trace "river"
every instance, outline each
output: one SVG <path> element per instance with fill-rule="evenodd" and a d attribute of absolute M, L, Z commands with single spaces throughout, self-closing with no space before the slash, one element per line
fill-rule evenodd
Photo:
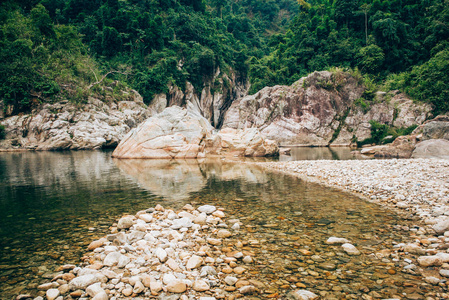
<path fill-rule="evenodd" d="M 39 294 L 35 287 L 51 279 L 58 266 L 70 263 L 78 264 L 89 242 L 106 234 L 115 220 L 125 213 L 133 213 L 153 206 L 157 203 L 178 210 L 185 204 L 211 204 L 223 207 L 230 218 L 238 218 L 246 225 L 239 239 L 259 239 L 263 243 L 254 249 L 260 263 L 253 266 L 252 274 L 267 284 L 268 288 L 281 294 L 295 285 L 304 285 L 315 291 L 324 291 L 338 298 L 345 294 L 358 295 L 364 287 L 387 298 L 415 287 L 416 276 L 399 272 L 401 265 L 398 259 L 380 259 L 373 253 L 390 248 L 396 243 L 409 239 L 404 232 L 395 228 L 413 225 L 392 212 L 348 194 L 307 182 L 285 175 L 272 173 L 239 161 L 226 163 L 222 159 L 173 161 L 163 160 L 113 160 L 110 152 L 94 151 L 30 152 L 0 153 L 0 283 L 1 299 L 11 299 L 21 293 Z M 292 157 L 281 157 L 281 160 L 304 158 L 322 159 L 353 158 L 348 149 L 329 151 L 324 148 L 305 149 L 294 149 Z M 365 254 L 357 257 L 348 257 L 324 243 L 330 235 L 349 238 Z M 319 254 L 320 258 L 315 261 L 304 256 L 300 250 Z"/>

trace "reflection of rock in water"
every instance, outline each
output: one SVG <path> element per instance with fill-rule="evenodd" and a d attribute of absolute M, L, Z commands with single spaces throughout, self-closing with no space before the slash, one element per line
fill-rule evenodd
<path fill-rule="evenodd" d="M 138 159 L 134 160 L 130 159 L 125 160 L 117 159 L 113 160 L 122 171 L 136 179 L 141 186 L 155 194 L 166 199 L 181 200 L 189 198 L 192 193 L 200 191 L 207 183 L 208 179 L 215 177 L 221 180 L 228 181 L 237 179 L 252 183 L 263 183 L 267 182 L 267 177 L 263 170 L 257 167 L 236 162 L 229 162 L 223 163 L 220 159 L 194 160 L 148 160 Z"/>
<path fill-rule="evenodd" d="M 189 198 L 190 193 L 199 191 L 206 185 L 207 177 L 201 171 L 197 160 L 155 160 L 129 159 L 125 160 L 115 159 L 113 160 L 120 169 L 137 180 L 140 185 L 153 193 L 166 199 L 171 199 L 180 200 Z"/>

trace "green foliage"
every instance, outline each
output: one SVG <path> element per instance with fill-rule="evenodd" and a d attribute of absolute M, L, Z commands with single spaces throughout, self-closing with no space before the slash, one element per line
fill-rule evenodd
<path fill-rule="evenodd" d="M 398 136 L 408 135 L 412 133 L 417 127 L 417 125 L 413 125 L 409 127 L 405 128 L 396 128 L 388 126 L 389 125 L 379 123 L 373 120 L 370 121 L 371 131 L 371 137 L 366 139 L 362 141 L 356 141 L 359 148 L 360 147 L 367 144 L 385 144 L 393 142 Z"/>
<path fill-rule="evenodd" d="M 358 65 L 361 69 L 361 70 L 365 71 L 369 73 L 377 73 L 380 69 L 384 61 L 385 56 L 383 50 L 379 46 L 375 45 L 370 45 L 360 49 L 357 56 L 358 60 Z"/>
<path fill-rule="evenodd" d="M 415 67 L 409 72 L 390 77 L 388 83 L 388 87 L 395 89 L 399 89 L 405 92 L 415 99 L 432 104 L 435 108 L 435 113 L 441 113 L 449 111 L 449 48 L 438 53 L 424 64 Z"/>
<path fill-rule="evenodd" d="M 0 140 L 5 138 L 6 134 L 5 127 L 4 125 L 0 124 Z"/>
<path fill-rule="evenodd" d="M 279 84 L 291 84 L 300 77 L 314 71 L 328 69 L 329 67 L 358 68 L 365 74 L 371 74 L 368 80 L 364 80 L 368 86 L 363 98 L 368 102 L 373 101 L 376 89 L 372 85 L 377 85 L 387 77 L 403 80 L 393 84 L 416 99 L 434 104 L 437 112 L 448 111 L 447 61 L 447 52 L 449 47 L 449 8 L 447 1 L 429 0 L 424 3 L 414 0 L 404 2 L 394 1 L 373 1 L 357 0 L 353 1 L 337 0 L 333 1 L 316 0 L 306 2 L 300 0 L 300 10 L 286 33 L 273 36 L 269 44 L 271 53 L 264 57 L 253 60 L 249 70 L 254 69 L 250 74 L 251 82 L 256 87 L 250 90 L 254 93 L 260 86 Z"/>

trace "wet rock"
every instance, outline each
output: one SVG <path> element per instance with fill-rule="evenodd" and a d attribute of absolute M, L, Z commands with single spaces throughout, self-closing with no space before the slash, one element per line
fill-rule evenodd
<path fill-rule="evenodd" d="M 58 289 L 48 289 L 46 292 L 46 294 L 47 300 L 55 300 L 60 294 L 60 293 Z"/>
<path fill-rule="evenodd" d="M 238 280 L 239 279 L 233 276 L 226 276 L 224 280 L 227 285 L 233 286 Z"/>
<path fill-rule="evenodd" d="M 231 236 L 232 234 L 231 232 L 225 229 L 220 229 L 217 234 L 218 237 L 221 238 L 227 238 Z"/>
<path fill-rule="evenodd" d="M 425 281 L 433 285 L 437 285 L 440 281 L 440 279 L 432 276 L 428 276 L 430 277 L 425 277 L 424 280 Z"/>
<path fill-rule="evenodd" d="M 117 226 L 118 229 L 126 229 L 130 228 L 133 224 L 133 221 L 131 217 L 124 217 L 120 219 Z"/>
<path fill-rule="evenodd" d="M 293 300 L 312 300 L 319 299 L 319 296 L 312 292 L 305 290 L 297 290 L 293 292 L 292 291 L 289 295 L 289 298 Z"/>
<path fill-rule="evenodd" d="M 258 291 L 257 290 L 254 286 L 251 285 L 247 285 L 242 287 L 238 289 L 239 293 L 244 294 L 242 295 L 252 294 Z"/>
<path fill-rule="evenodd" d="M 353 245 L 348 243 L 346 243 L 342 245 L 343 250 L 348 254 L 351 255 L 359 255 L 361 254 L 359 250 Z"/>
<path fill-rule="evenodd" d="M 104 244 L 107 240 L 105 238 L 101 238 L 103 239 L 96 240 L 90 243 L 88 247 L 89 248 L 87 249 L 91 251 L 104 245 Z"/>
<path fill-rule="evenodd" d="M 423 255 L 426 253 L 424 249 L 415 244 L 408 244 L 404 247 L 404 251 L 412 254 Z"/>
<path fill-rule="evenodd" d="M 449 270 L 445 269 L 441 269 L 439 272 L 440 275 L 447 278 L 449 277 Z"/>
<path fill-rule="evenodd" d="M 329 245 L 338 244 L 343 244 L 350 243 L 350 241 L 344 238 L 332 237 L 331 237 L 327 239 L 326 244 L 331 244 Z"/>
<path fill-rule="evenodd" d="M 440 257 L 436 256 L 422 256 L 418 258 L 418 262 L 420 266 L 426 267 L 433 266 L 441 266 L 443 263 L 442 259 Z"/>

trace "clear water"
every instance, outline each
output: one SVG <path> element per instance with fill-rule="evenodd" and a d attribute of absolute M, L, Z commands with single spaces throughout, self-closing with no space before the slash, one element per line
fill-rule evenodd
<path fill-rule="evenodd" d="M 0 153 L 0 283 L 1 299 L 11 299 L 20 293 L 38 294 L 36 286 L 46 281 L 58 267 L 67 263 L 78 263 L 90 241 L 104 235 L 115 219 L 125 213 L 132 213 L 159 204 L 178 210 L 185 204 L 213 204 L 224 208 L 229 218 L 240 218 L 246 226 L 227 246 L 231 247 L 237 239 L 242 241 L 259 240 L 260 244 L 248 244 L 245 249 L 254 253 L 258 261 L 250 269 L 251 278 L 259 280 L 265 284 L 265 293 L 260 296 L 282 294 L 301 284 L 316 292 L 323 290 L 330 295 L 339 298 L 346 294 L 360 295 L 361 286 L 377 292 L 386 298 L 399 293 L 415 293 L 418 277 L 400 272 L 402 259 L 381 261 L 371 254 L 408 239 L 408 235 L 396 229 L 395 225 L 411 225 L 395 214 L 347 194 L 284 175 L 272 173 L 242 162 L 226 163 L 219 159 L 199 161 L 115 160 L 110 157 L 111 152 L 82 151 L 78 152 L 42 152 Z M 336 247 L 329 246 L 324 243 L 329 236 L 348 237 L 362 252 L 363 256 L 349 257 Z M 335 271 L 320 268 L 323 263 L 335 264 Z M 320 257 L 320 261 L 304 254 L 305 249 Z"/>

